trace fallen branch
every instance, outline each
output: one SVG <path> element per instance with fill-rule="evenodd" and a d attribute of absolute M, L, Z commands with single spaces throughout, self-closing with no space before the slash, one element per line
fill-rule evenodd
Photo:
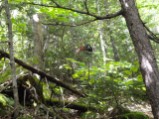
<path fill-rule="evenodd" d="M 59 86 L 63 87 L 63 88 L 67 89 L 77 95 L 84 97 L 86 95 L 74 89 L 70 86 L 69 85 L 64 83 L 57 78 L 55 77 L 53 77 L 40 70 L 35 68 L 31 66 L 16 58 L 14 58 L 16 63 L 26 69 L 32 72 L 32 73 L 36 73 L 37 74 L 41 76 L 39 77 L 45 78 L 43 77 L 47 78 L 47 80 L 56 84 Z M 9 59 L 9 54 L 1 50 L 0 51 L 0 58 L 4 57 Z"/>
<path fill-rule="evenodd" d="M 50 106 L 56 106 L 54 105 L 59 106 L 60 106 L 60 105 L 66 108 L 69 108 L 81 111 L 81 112 L 85 112 L 89 110 L 92 111 L 96 112 L 101 110 L 94 107 L 82 104 L 72 102 L 66 101 L 60 101 L 56 99 L 50 99 L 52 100 L 48 99 L 45 99 L 45 103 Z"/>

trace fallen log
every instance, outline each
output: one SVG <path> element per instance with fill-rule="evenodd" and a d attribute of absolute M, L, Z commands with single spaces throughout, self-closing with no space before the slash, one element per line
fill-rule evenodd
<path fill-rule="evenodd" d="M 65 100 L 60 100 L 56 98 L 48 98 L 48 99 L 43 97 L 42 88 L 43 90 L 42 85 L 40 85 L 36 78 L 29 74 L 24 74 L 26 75 L 19 76 L 17 79 L 18 89 L 20 104 L 26 106 L 31 106 L 34 101 L 38 104 L 43 104 L 51 106 L 55 106 L 61 108 L 67 108 L 77 110 L 81 112 L 91 111 L 96 112 L 101 110 L 97 108 L 92 106 L 86 105 L 88 104 L 83 104 L 75 102 L 68 101 L 67 99 Z M 6 95 L 11 98 L 13 98 L 12 83 L 12 82 L 13 81 L 9 80 L 0 85 L 0 89 L 5 85 L 7 84 L 7 87 L 3 89 L 1 93 Z"/>
<path fill-rule="evenodd" d="M 26 103 L 30 105 L 31 107 L 32 103 L 33 102 L 30 102 L 34 100 L 37 103 L 41 103 L 41 102 L 43 103 L 44 102 L 43 91 L 42 85 L 40 84 L 38 80 L 31 75 L 29 74 L 24 74 L 26 75 L 19 76 L 17 79 L 17 84 L 19 97 L 19 101 L 21 105 L 25 105 Z M 12 80 L 7 80 L 7 81 L 1 84 L 0 85 L 0 89 L 2 89 L 0 93 L 4 94 L 11 98 L 13 98 L 13 93 Z"/>
<path fill-rule="evenodd" d="M 85 94 L 78 91 L 73 88 L 67 84 L 64 83 L 55 77 L 49 75 L 42 71 L 31 66 L 27 64 L 21 60 L 18 59 L 14 57 L 16 63 L 26 69 L 32 72 L 32 73 L 36 73 L 37 74 L 41 77 L 43 78 L 47 78 L 48 81 L 55 83 L 55 84 L 64 88 L 72 92 L 73 93 L 82 97 L 85 97 Z M 0 51 L 0 59 L 4 57 L 9 59 L 9 54 L 1 50 Z"/>
<path fill-rule="evenodd" d="M 90 106 L 86 105 L 73 102 L 65 101 L 60 101 L 57 99 L 45 99 L 45 101 L 46 105 L 53 106 L 63 106 L 63 107 L 72 109 L 77 110 L 81 112 L 91 111 L 96 112 L 100 111 L 100 109 Z"/>

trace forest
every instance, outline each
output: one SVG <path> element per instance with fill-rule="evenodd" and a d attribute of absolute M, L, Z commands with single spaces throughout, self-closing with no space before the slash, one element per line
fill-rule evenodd
<path fill-rule="evenodd" d="M 159 62 L 159 1 L 157 0 L 0 0 L 0 90 L 0 119 L 159 119 L 159 70 L 158 68 Z"/>

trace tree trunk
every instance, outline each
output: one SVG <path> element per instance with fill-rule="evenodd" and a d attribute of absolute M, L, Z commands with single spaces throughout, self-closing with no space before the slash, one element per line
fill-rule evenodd
<path fill-rule="evenodd" d="M 114 39 L 112 35 L 111 34 L 110 32 L 110 40 L 113 51 L 114 59 L 116 61 L 120 61 L 120 60 L 117 48 L 116 47 Z"/>
<path fill-rule="evenodd" d="M 13 85 L 12 83 L 13 87 L 14 101 L 15 101 L 14 104 L 14 118 L 17 118 L 19 113 L 19 101 L 18 92 L 17 83 L 16 74 L 16 70 L 14 58 L 14 54 L 13 41 L 12 25 L 11 19 L 10 10 L 8 2 L 8 0 L 5 0 L 5 9 L 6 15 L 7 19 L 6 17 L 6 22 L 8 29 L 8 42 L 9 46 L 10 58 L 10 63 L 12 75 L 12 79 Z"/>
<path fill-rule="evenodd" d="M 42 25 L 41 21 L 40 21 L 42 17 L 40 16 L 42 15 L 36 14 L 33 15 L 33 20 L 34 34 L 34 55 L 37 62 L 36 63 L 36 67 L 41 68 L 39 69 L 44 70 L 44 53 L 43 48 L 44 44 L 43 31 Z"/>
<path fill-rule="evenodd" d="M 106 50 L 106 46 L 104 36 L 103 25 L 103 21 L 98 21 L 98 28 L 97 29 L 99 33 L 99 37 L 100 41 L 101 49 L 103 57 L 103 63 L 105 67 L 107 56 L 106 58 L 107 51 Z M 99 15 L 101 14 L 99 2 L 99 0 L 96 0 L 97 7 L 97 11 Z"/>
<path fill-rule="evenodd" d="M 152 47 L 148 38 L 148 36 L 139 15 L 139 13 L 137 9 L 135 4 L 135 0 L 119 0 L 121 4 L 123 11 L 123 15 L 125 18 L 133 43 L 138 56 L 140 65 L 141 72 L 146 86 L 147 92 L 151 105 L 153 114 L 155 119 L 159 119 L 159 73 L 156 61 Z"/>

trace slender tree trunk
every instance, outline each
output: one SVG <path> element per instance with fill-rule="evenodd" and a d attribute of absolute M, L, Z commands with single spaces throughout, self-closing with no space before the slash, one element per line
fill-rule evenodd
<path fill-rule="evenodd" d="M 137 9 L 135 4 L 135 0 L 119 0 L 121 4 L 123 11 L 123 15 L 125 18 L 133 43 L 138 56 L 140 65 L 141 72 L 146 86 L 147 92 L 151 105 L 153 114 L 155 119 L 159 119 L 159 73 L 156 61 L 153 50 L 149 41 L 148 36 L 139 15 L 139 13 Z"/>
<path fill-rule="evenodd" d="M 111 46 L 112 46 L 114 58 L 115 61 L 119 61 L 120 60 L 117 48 L 116 47 L 115 42 L 112 36 L 110 35 Z"/>
<path fill-rule="evenodd" d="M 102 26 L 103 26 L 103 21 L 98 21 L 98 25 L 99 37 L 100 41 L 101 49 L 103 56 L 103 62 L 104 66 L 106 63 L 106 57 L 107 59 L 106 54 L 106 46 L 105 42 L 104 37 Z"/>
<path fill-rule="evenodd" d="M 8 0 L 5 0 L 5 6 L 6 18 L 6 22 L 8 29 L 9 48 L 10 56 L 10 63 L 12 74 L 13 87 L 14 101 L 15 101 L 14 108 L 14 118 L 17 118 L 19 113 L 19 101 L 18 92 L 17 83 L 16 74 L 16 70 L 14 58 L 14 53 L 13 40 L 12 25 L 11 19 L 10 10 L 8 2 Z"/>
<path fill-rule="evenodd" d="M 97 28 L 99 33 L 99 37 L 100 41 L 101 49 L 103 57 L 103 63 L 105 66 L 106 62 L 106 57 L 107 59 L 106 54 L 106 46 L 104 37 L 103 26 L 103 21 L 100 21 L 99 19 L 98 24 L 98 28 Z M 97 11 L 99 15 L 101 14 L 100 11 L 99 0 L 96 1 L 97 7 Z"/>
<path fill-rule="evenodd" d="M 41 20 L 41 15 L 36 14 L 34 15 L 33 16 L 33 20 L 34 34 L 34 55 L 37 62 L 36 66 L 42 70 L 44 70 L 44 53 L 43 48 L 44 44 L 44 40 L 42 24 L 40 20 Z"/>

